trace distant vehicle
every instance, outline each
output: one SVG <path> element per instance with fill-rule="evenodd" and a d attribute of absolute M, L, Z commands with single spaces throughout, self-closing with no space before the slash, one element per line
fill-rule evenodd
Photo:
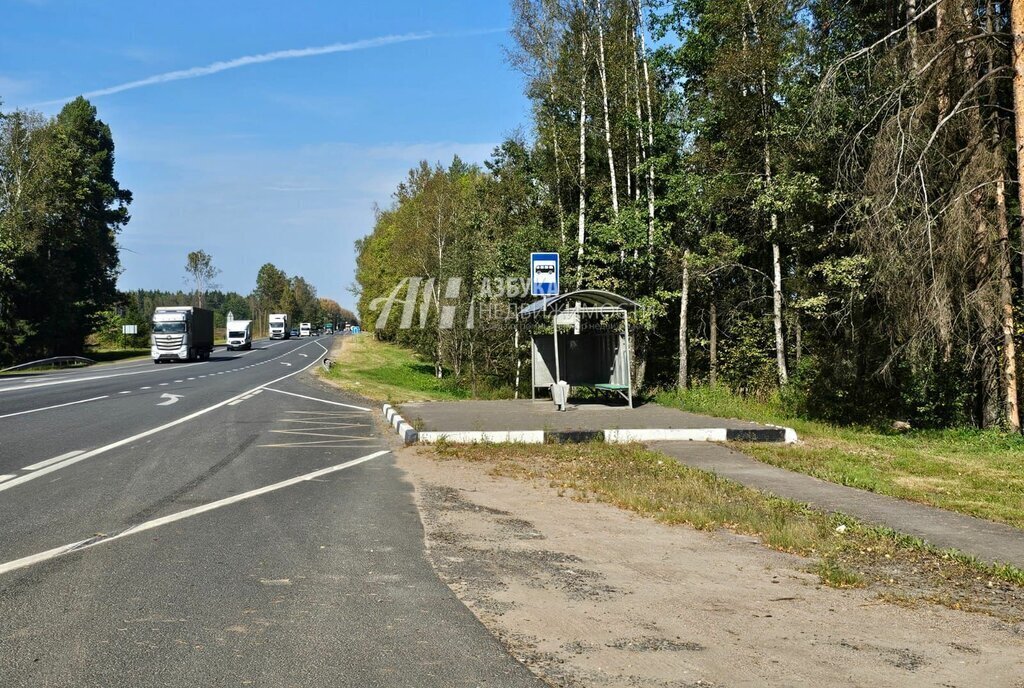
<path fill-rule="evenodd" d="M 178 361 L 207 360 L 213 349 L 214 333 L 212 311 L 190 306 L 157 307 L 153 316 L 151 342 L 151 356 L 155 363 L 166 361 Z"/>
<path fill-rule="evenodd" d="M 299 330 L 294 328 L 290 330 L 290 336 L 293 337 L 299 337 Z"/>
<path fill-rule="evenodd" d="M 304 323 L 300 323 L 299 332 L 299 336 L 301 337 L 305 336 L 306 337 L 312 336 L 312 330 L 311 323 L 307 322 L 302 322 Z"/>
<path fill-rule="evenodd" d="M 241 349 L 251 350 L 252 346 L 252 321 L 248 320 L 235 320 L 228 323 L 227 331 L 227 350 L 231 351 Z"/>
<path fill-rule="evenodd" d="M 287 314 L 278 313 L 269 315 L 270 339 L 286 339 L 292 336 L 298 336 L 291 334 L 296 331 L 289 329 L 289 318 Z"/>
<path fill-rule="evenodd" d="M 334 327 L 332 323 L 325 324 L 323 332 L 327 335 L 333 335 L 334 331 Z"/>

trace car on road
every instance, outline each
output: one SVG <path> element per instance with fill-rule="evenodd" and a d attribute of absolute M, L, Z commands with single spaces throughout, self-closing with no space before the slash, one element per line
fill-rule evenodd
<path fill-rule="evenodd" d="M 291 329 L 290 332 L 290 337 L 299 337 L 299 330 L 297 329 Z"/>

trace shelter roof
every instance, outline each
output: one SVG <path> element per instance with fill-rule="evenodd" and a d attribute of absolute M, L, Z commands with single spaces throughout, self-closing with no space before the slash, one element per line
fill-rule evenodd
<path fill-rule="evenodd" d="M 586 289 L 555 296 L 545 297 L 526 306 L 520 312 L 520 316 L 538 315 L 548 311 L 555 312 L 566 310 L 572 310 L 577 302 L 588 308 L 600 308 L 619 309 L 627 311 L 633 311 L 639 308 L 639 304 L 630 299 L 608 291 L 593 289 Z"/>

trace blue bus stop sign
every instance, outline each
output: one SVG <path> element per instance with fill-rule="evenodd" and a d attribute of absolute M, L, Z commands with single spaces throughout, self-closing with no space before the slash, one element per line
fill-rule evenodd
<path fill-rule="evenodd" d="M 554 296 L 559 295 L 560 272 L 559 253 L 531 253 L 531 295 L 536 296 Z"/>

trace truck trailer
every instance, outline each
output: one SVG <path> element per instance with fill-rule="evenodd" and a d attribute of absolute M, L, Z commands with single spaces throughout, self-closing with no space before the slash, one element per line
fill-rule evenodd
<path fill-rule="evenodd" d="M 153 362 L 207 360 L 212 352 L 214 339 L 213 312 L 202 308 L 187 306 L 157 307 L 153 316 L 151 342 L 151 355 Z"/>
<path fill-rule="evenodd" d="M 271 339 L 286 339 L 290 338 L 290 334 L 289 315 L 281 313 L 273 313 L 269 315 L 269 327 Z"/>

